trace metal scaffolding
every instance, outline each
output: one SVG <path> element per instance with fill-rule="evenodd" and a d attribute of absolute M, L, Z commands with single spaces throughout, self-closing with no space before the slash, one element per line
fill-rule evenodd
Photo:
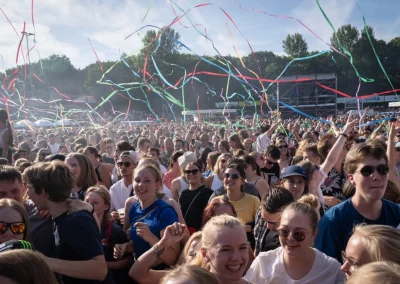
<path fill-rule="evenodd" d="M 297 82 L 277 83 L 277 99 L 282 102 L 287 104 L 307 114 L 317 117 L 321 116 L 325 117 L 329 115 L 333 115 L 337 114 L 337 94 L 333 92 L 320 87 L 317 83 L 324 85 L 331 88 L 337 89 L 337 79 L 336 74 L 332 73 L 327 74 L 314 74 L 289 76 L 281 77 L 280 81 L 284 80 L 291 81 L 302 79 L 311 79 L 305 81 Z M 283 117 L 293 117 L 293 111 L 283 105 L 278 104 L 277 108 L 281 113 Z"/>

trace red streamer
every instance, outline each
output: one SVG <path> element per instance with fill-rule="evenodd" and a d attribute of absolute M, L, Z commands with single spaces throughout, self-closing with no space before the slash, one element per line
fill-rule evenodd
<path fill-rule="evenodd" d="M 71 98 L 63 94 L 59 91 L 58 90 L 58 89 L 46 83 L 42 80 L 34 73 L 32 75 L 39 81 L 44 84 L 46 85 L 57 92 L 60 96 L 64 97 L 71 100 Z"/>
<path fill-rule="evenodd" d="M 329 87 L 324 85 L 317 82 L 315 82 L 317 85 L 325 89 L 329 90 L 333 92 L 341 95 L 348 98 L 357 98 L 350 95 L 335 89 Z M 364 95 L 362 96 L 358 96 L 359 99 L 363 99 L 371 97 L 378 96 L 395 92 L 399 92 L 400 90 L 400 89 L 393 89 L 395 90 L 390 90 L 382 92 L 371 94 Z"/>
<path fill-rule="evenodd" d="M 18 60 L 19 54 L 21 47 L 21 45 L 25 35 L 26 23 L 24 20 L 23 32 L 22 30 L 22 36 L 19 43 L 17 51 L 16 60 L 16 64 L 18 64 Z"/>

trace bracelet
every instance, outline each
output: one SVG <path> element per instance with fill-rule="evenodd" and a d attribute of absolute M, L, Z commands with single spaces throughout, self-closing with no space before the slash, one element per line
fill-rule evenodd
<path fill-rule="evenodd" d="M 339 136 L 344 136 L 347 140 L 348 136 L 348 135 L 344 133 L 340 133 Z"/>
<path fill-rule="evenodd" d="M 157 259 L 158 259 L 162 256 L 161 255 L 164 251 L 164 249 L 160 250 L 159 249 L 158 244 L 155 244 L 153 247 L 153 249 Z"/>

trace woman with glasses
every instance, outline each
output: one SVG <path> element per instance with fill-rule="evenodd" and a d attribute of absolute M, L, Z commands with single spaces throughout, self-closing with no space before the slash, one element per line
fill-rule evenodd
<path fill-rule="evenodd" d="M 255 160 L 257 165 L 260 169 L 261 170 L 265 166 L 264 162 L 264 158 L 262 154 L 256 151 L 254 151 L 248 154 L 253 157 Z M 268 181 L 268 175 L 265 173 L 261 171 L 260 174 L 261 177 L 267 181 Z"/>
<path fill-rule="evenodd" d="M 224 173 L 228 163 L 229 159 L 231 159 L 233 154 L 227 153 L 224 154 L 221 154 L 218 158 L 213 169 L 213 174 L 206 178 L 205 182 L 204 182 L 206 186 L 214 191 L 222 187 L 223 185 L 223 181 L 222 183 Z"/>
<path fill-rule="evenodd" d="M 389 261 L 400 265 L 400 231 L 389 226 L 381 225 L 360 225 L 355 227 L 353 235 L 350 238 L 344 251 L 342 251 L 342 260 L 343 264 L 341 268 L 348 278 L 358 268 L 369 263 L 377 261 Z"/>
<path fill-rule="evenodd" d="M 315 210 L 306 204 L 295 202 L 286 207 L 283 212 L 278 229 L 279 239 L 282 246 L 272 251 L 261 252 L 253 262 L 245 277 L 245 278 L 253 283 L 322 283 L 327 284 L 344 283 L 345 279 L 345 275 L 340 269 L 340 264 L 334 259 L 326 255 L 311 247 L 317 232 L 316 228 L 318 219 Z"/>
<path fill-rule="evenodd" d="M 86 192 L 89 187 L 97 185 L 97 178 L 94 167 L 88 158 L 84 154 L 76 153 L 71 153 L 66 156 L 65 163 L 70 166 L 75 177 L 75 186 L 72 190 L 72 196 L 79 199 L 83 201 L 85 198 Z"/>
<path fill-rule="evenodd" d="M 29 237 L 28 233 L 29 229 L 29 220 L 26 211 L 22 205 L 18 202 L 12 199 L 4 198 L 0 200 L 0 244 L 12 240 L 20 240 L 29 241 Z"/>
<path fill-rule="evenodd" d="M 235 162 L 231 162 L 228 166 L 224 174 L 224 187 L 227 191 L 227 193 L 221 196 L 215 198 L 223 198 L 229 200 L 235 208 L 238 218 L 243 221 L 246 225 L 245 224 L 246 233 L 248 233 L 248 239 L 251 243 L 253 249 L 254 246 L 254 237 L 252 233 L 255 224 L 255 220 L 256 214 L 260 204 L 260 201 L 258 197 L 248 194 L 243 191 L 243 186 L 245 182 L 245 172 L 244 167 L 240 164 Z"/>
<path fill-rule="evenodd" d="M 279 157 L 278 163 L 280 167 L 281 172 L 282 172 L 290 165 L 291 161 L 292 160 L 290 156 L 287 142 L 286 143 L 285 139 L 277 139 L 276 144 L 280 151 L 280 159 Z"/>
<path fill-rule="evenodd" d="M 34 161 L 35 163 L 40 162 L 44 162 L 46 157 L 51 155 L 52 154 L 50 150 L 51 149 L 45 148 L 41 148 L 37 153 L 37 155 L 35 161 Z"/>
<path fill-rule="evenodd" d="M 187 165 L 184 171 L 185 177 L 189 184 L 189 188 L 183 191 L 179 199 L 183 216 L 189 230 L 191 234 L 201 229 L 201 222 L 204 210 L 208 203 L 209 198 L 213 193 L 213 191 L 205 186 L 202 181 L 202 176 L 200 170 L 200 166 L 196 162 L 192 162 Z"/>

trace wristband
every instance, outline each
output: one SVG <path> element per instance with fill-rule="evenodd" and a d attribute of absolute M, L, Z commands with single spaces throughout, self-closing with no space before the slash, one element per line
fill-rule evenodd
<path fill-rule="evenodd" d="M 348 136 L 348 135 L 344 133 L 340 133 L 339 136 L 344 136 L 347 140 Z"/>

